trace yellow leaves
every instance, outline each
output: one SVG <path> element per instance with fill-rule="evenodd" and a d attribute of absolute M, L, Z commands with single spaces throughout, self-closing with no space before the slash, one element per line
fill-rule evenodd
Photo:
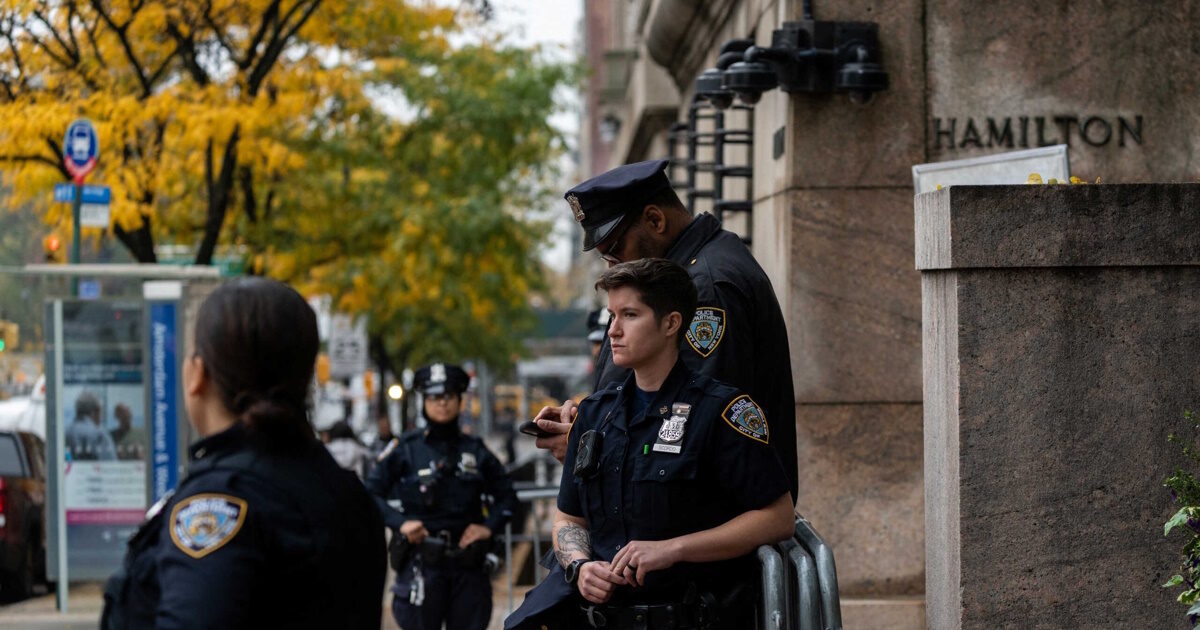
<path fill-rule="evenodd" d="M 1076 176 L 1070 176 L 1068 180 L 1060 180 L 1056 178 L 1050 178 L 1044 182 L 1047 185 L 1063 185 L 1067 184 L 1076 185 L 1086 185 L 1088 182 Z M 1030 173 L 1027 180 L 1026 184 L 1044 184 L 1041 175 L 1037 173 Z M 1099 184 L 1101 180 L 1097 177 L 1095 184 Z"/>
<path fill-rule="evenodd" d="M 296 260 L 294 254 L 287 252 L 273 252 L 267 258 L 265 262 L 265 266 L 270 276 L 280 278 L 291 278 L 295 275 L 296 269 Z"/>

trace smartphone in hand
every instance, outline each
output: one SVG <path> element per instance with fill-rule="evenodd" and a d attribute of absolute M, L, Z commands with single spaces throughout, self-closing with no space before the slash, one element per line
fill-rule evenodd
<path fill-rule="evenodd" d="M 544 431 L 537 425 L 536 421 L 530 420 L 521 424 L 518 429 L 522 433 L 534 437 L 540 438 L 547 437 L 551 437 L 555 434 Z"/>

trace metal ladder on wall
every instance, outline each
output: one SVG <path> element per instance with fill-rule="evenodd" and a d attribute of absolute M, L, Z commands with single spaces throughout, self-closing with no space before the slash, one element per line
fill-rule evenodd
<path fill-rule="evenodd" d="M 729 109 L 746 113 L 747 127 L 742 129 L 726 129 L 726 111 L 715 108 L 707 100 L 693 98 L 688 108 L 687 121 L 674 123 L 668 131 L 668 146 L 672 161 L 671 181 L 684 181 L 683 195 L 686 205 L 694 214 L 697 210 L 697 200 L 710 199 L 712 213 L 723 225 L 726 212 L 746 213 L 748 229 L 753 203 L 751 199 L 726 199 L 726 179 L 737 178 L 745 180 L 747 195 L 752 195 L 753 168 L 750 164 L 732 165 L 726 163 L 725 149 L 730 146 L 742 145 L 747 147 L 747 157 L 753 161 L 753 106 L 735 104 Z M 698 173 L 710 173 L 712 177 L 711 188 L 699 189 Z M 682 143 L 686 148 L 686 156 L 681 160 L 678 155 L 678 148 Z M 701 148 L 710 148 L 708 159 L 700 158 Z M 742 239 L 748 246 L 751 241 L 749 228 Z M 683 179 L 677 178 L 676 171 L 683 169 Z"/>

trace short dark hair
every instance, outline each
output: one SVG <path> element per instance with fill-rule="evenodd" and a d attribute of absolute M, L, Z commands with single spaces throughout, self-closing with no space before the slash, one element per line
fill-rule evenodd
<path fill-rule="evenodd" d="M 207 297 L 198 312 L 195 327 L 195 347 L 215 385 L 225 407 L 253 433 L 281 443 L 312 439 L 312 429 L 307 418 L 308 395 L 319 344 L 315 312 L 295 290 L 280 282 L 258 277 L 248 277 L 224 284 Z"/>
<path fill-rule="evenodd" d="M 645 205 L 656 205 L 662 208 L 666 208 L 675 209 L 682 212 L 690 214 L 690 210 L 686 207 L 672 187 L 667 187 L 654 194 Z"/>
<path fill-rule="evenodd" d="M 650 307 L 659 321 L 672 312 L 680 312 L 682 320 L 679 335 L 683 333 L 694 316 L 698 299 L 695 285 L 685 269 L 672 261 L 660 258 L 646 258 L 615 265 L 604 272 L 595 284 L 596 289 L 608 292 L 618 288 L 629 287 L 638 291 L 641 301 Z"/>

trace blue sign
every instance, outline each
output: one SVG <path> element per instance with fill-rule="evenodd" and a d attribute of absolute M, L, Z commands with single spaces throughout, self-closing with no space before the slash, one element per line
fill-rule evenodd
<path fill-rule="evenodd" d="M 156 502 L 177 486 L 177 438 L 176 385 L 177 381 L 176 308 L 175 303 L 150 303 L 150 328 L 149 335 L 151 406 L 151 446 L 153 474 L 153 497 Z"/>
<path fill-rule="evenodd" d="M 63 147 L 64 160 L 69 170 L 73 166 L 78 170 L 85 170 L 89 171 L 93 168 L 99 152 L 98 136 L 92 123 L 85 119 L 80 119 L 73 122 L 68 128 L 64 138 Z"/>
<path fill-rule="evenodd" d="M 90 300 L 99 299 L 101 292 L 100 284 L 98 280 L 90 279 L 80 279 L 78 283 L 78 297 L 81 299 Z"/>
<path fill-rule="evenodd" d="M 82 185 L 81 203 L 86 204 L 110 205 L 111 201 L 111 188 L 104 185 Z M 75 185 L 68 183 L 60 183 L 55 185 L 54 192 L 54 201 L 57 202 L 69 203 L 74 201 L 74 195 Z"/>

